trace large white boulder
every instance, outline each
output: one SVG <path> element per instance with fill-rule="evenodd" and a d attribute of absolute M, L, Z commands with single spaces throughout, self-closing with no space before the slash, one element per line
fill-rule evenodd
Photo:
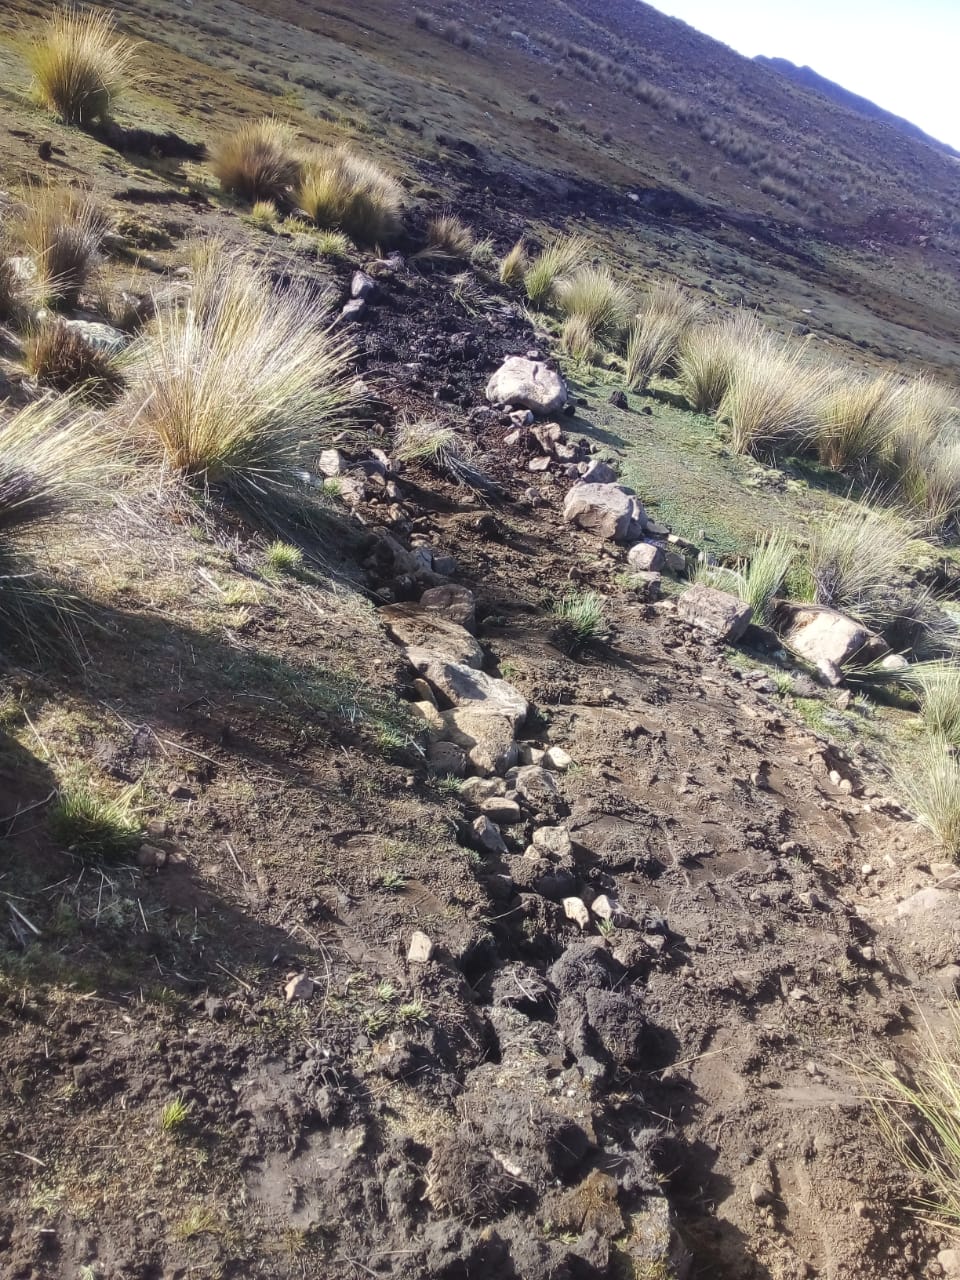
<path fill-rule="evenodd" d="M 566 404 L 568 397 L 567 387 L 562 376 L 541 362 L 519 357 L 509 357 L 490 379 L 486 388 L 486 399 L 495 404 L 508 404 L 525 407 L 540 415 L 547 415 L 559 411 Z"/>

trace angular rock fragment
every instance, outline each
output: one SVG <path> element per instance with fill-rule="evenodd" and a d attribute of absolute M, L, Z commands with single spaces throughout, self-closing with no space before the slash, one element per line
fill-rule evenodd
<path fill-rule="evenodd" d="M 539 361 L 534 361 L 521 357 L 509 357 L 490 379 L 486 388 L 486 399 L 493 404 L 509 404 L 523 406 L 540 415 L 547 415 L 563 408 L 568 398 L 568 391 L 562 376 Z"/>
<path fill-rule="evenodd" d="M 696 584 L 680 595 L 677 604 L 678 617 L 726 642 L 734 643 L 744 634 L 752 616 L 752 607 L 733 595 L 701 584 Z"/>

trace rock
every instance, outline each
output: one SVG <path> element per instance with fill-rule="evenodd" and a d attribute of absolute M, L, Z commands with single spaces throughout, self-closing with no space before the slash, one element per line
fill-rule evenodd
<path fill-rule="evenodd" d="M 123 350 L 128 340 L 124 333 L 108 324 L 77 319 L 58 321 L 67 329 L 77 334 L 90 346 L 107 354 L 116 354 Z"/>
<path fill-rule="evenodd" d="M 531 472 L 545 472 L 549 470 L 551 463 L 551 458 L 548 454 L 532 458 L 527 463 L 527 470 Z"/>
<path fill-rule="evenodd" d="M 606 895 L 598 895 L 591 904 L 590 908 L 592 913 L 599 919 L 608 921 L 616 927 L 623 928 L 633 924 L 632 918 L 623 911 L 617 902 L 613 901 Z"/>
<path fill-rule="evenodd" d="M 940 1251 L 937 1256 L 937 1260 L 944 1273 L 945 1280 L 960 1280 L 960 1248 L 949 1248 Z"/>
<path fill-rule="evenodd" d="M 448 554 L 434 554 L 433 561 L 433 571 L 440 576 L 449 577 L 456 573 L 458 568 L 458 563 L 454 557 Z"/>
<path fill-rule="evenodd" d="M 909 663 L 907 659 L 901 654 L 891 653 L 882 658 L 879 665 L 882 670 L 890 672 L 898 672 L 908 669 Z"/>
<path fill-rule="evenodd" d="M 510 825 L 522 822 L 523 816 L 519 805 L 516 801 L 500 796 L 493 796 L 482 802 L 480 806 L 482 814 L 488 818 L 494 823 L 504 825 Z"/>
<path fill-rule="evenodd" d="M 581 930 L 586 930 L 590 923 L 590 914 L 588 908 L 580 897 L 565 897 L 562 902 L 563 911 L 566 918 L 578 924 Z"/>
<path fill-rule="evenodd" d="M 465 750 L 472 769 L 483 775 L 505 772 L 515 764 L 518 750 L 514 741 L 514 725 L 513 718 L 485 708 L 482 704 L 468 704 L 442 713 L 447 736 Z"/>
<path fill-rule="evenodd" d="M 486 399 L 492 403 L 519 405 L 527 408 L 540 415 L 547 415 L 563 408 L 568 398 L 567 386 L 560 374 L 548 368 L 545 364 L 520 357 L 509 357 L 490 379 L 486 388 Z"/>
<path fill-rule="evenodd" d="M 529 744 L 521 744 L 519 747 L 519 759 L 521 764 L 526 765 L 541 765 L 546 752 Z"/>
<path fill-rule="evenodd" d="M 474 667 L 446 659 L 443 655 L 426 648 L 415 646 L 407 646 L 406 658 L 422 676 L 456 708 L 480 706 L 485 712 L 501 715 L 512 722 L 513 730 L 518 729 L 528 714 L 528 704 L 525 698 L 507 681 L 490 676 Z"/>
<path fill-rule="evenodd" d="M 506 855 L 508 850 L 497 825 L 484 815 L 473 821 L 472 828 L 475 847 L 485 853 L 500 856 Z"/>
<path fill-rule="evenodd" d="M 825 607 L 808 604 L 793 604 L 784 602 L 777 607 L 774 626 L 783 641 L 792 651 L 818 668 L 830 684 L 839 684 L 842 678 L 840 667 L 867 646 L 873 646 L 877 639 L 865 626 L 838 611 Z"/>
<path fill-rule="evenodd" d="M 434 742 L 447 737 L 447 727 L 442 714 L 437 708 L 432 696 L 429 701 L 425 700 L 417 701 L 410 704 L 410 709 L 413 714 L 426 723 L 430 737 Z"/>
<path fill-rule="evenodd" d="M 346 469 L 346 462 L 341 452 L 336 449 L 327 449 L 320 452 L 317 464 L 318 474 L 329 479 L 343 474 Z"/>
<path fill-rule="evenodd" d="M 696 584 L 681 595 L 677 603 L 678 616 L 724 641 L 735 643 L 744 633 L 752 616 L 752 607 L 733 595 L 701 584 Z"/>
<path fill-rule="evenodd" d="M 660 570 L 664 563 L 664 554 L 663 549 L 655 544 L 646 542 L 640 542 L 631 547 L 627 556 L 627 561 L 630 568 L 639 572 L 655 572 Z"/>
<path fill-rule="evenodd" d="M 753 1181 L 750 1185 L 750 1197 L 754 1205 L 759 1206 L 763 1206 L 771 1204 L 775 1199 L 775 1195 L 771 1189 L 761 1182 L 757 1181 Z"/>
<path fill-rule="evenodd" d="M 392 638 L 403 646 L 405 655 L 414 667 L 426 652 L 439 661 L 446 661 L 478 671 L 483 661 L 483 651 L 479 644 L 463 626 L 444 617 L 442 613 L 409 603 L 382 606 L 379 612 Z"/>
<path fill-rule="evenodd" d="M 491 778 L 472 777 L 465 780 L 460 787 L 460 795 L 464 802 L 472 807 L 478 808 L 487 800 L 493 797 L 505 795 L 506 785 L 502 778 L 495 777 Z"/>
<path fill-rule="evenodd" d="M 434 952 L 434 945 L 429 937 L 424 932 L 417 930 L 412 935 L 407 955 L 408 963 L 427 963 L 432 959 Z"/>
<path fill-rule="evenodd" d="M 566 772 L 573 763 L 572 757 L 562 748 L 558 746 L 552 746 L 543 754 L 542 765 L 548 769 L 559 772 Z"/>
<path fill-rule="evenodd" d="M 474 594 L 466 587 L 451 584 L 430 588 L 423 593 L 420 599 L 420 607 L 437 614 L 471 632 L 475 630 L 476 618 L 476 604 Z M 471 662 L 466 665 L 476 665 Z"/>
<path fill-rule="evenodd" d="M 615 408 L 625 411 L 629 409 L 629 402 L 624 390 L 615 389 L 610 395 L 608 403 Z"/>
<path fill-rule="evenodd" d="M 363 271 L 357 270 L 352 277 L 351 286 L 351 297 L 365 302 L 373 297 L 377 289 L 376 281 Z"/>
<path fill-rule="evenodd" d="M 441 740 L 430 744 L 426 753 L 426 757 L 430 773 L 434 776 L 463 778 L 467 772 L 467 754 L 463 747 L 459 746 L 452 742 Z"/>
<path fill-rule="evenodd" d="M 143 843 L 139 849 L 137 859 L 139 866 L 145 869 L 158 868 L 166 865 L 168 858 L 166 850 L 149 843 Z"/>
<path fill-rule="evenodd" d="M 347 302 L 342 308 L 340 314 L 341 318 L 348 322 L 357 321 L 363 318 L 367 310 L 367 303 L 361 298 L 356 298 Z"/>
<path fill-rule="evenodd" d="M 523 766 L 511 771 L 508 781 L 522 799 L 535 804 L 554 799 L 559 795 L 559 789 L 554 775 L 542 766 Z"/>
<path fill-rule="evenodd" d="M 537 443 L 543 453 L 548 454 L 554 453 L 556 446 L 563 438 L 562 428 L 556 423 L 545 423 L 532 428 L 530 435 Z"/>
<path fill-rule="evenodd" d="M 614 484 L 618 479 L 616 471 L 607 463 L 599 459 L 591 462 L 581 474 L 581 482 L 595 484 Z"/>
<path fill-rule="evenodd" d="M 523 409 L 509 413 L 510 420 L 520 429 L 531 426 L 535 420 L 535 415 L 528 409 Z"/>
<path fill-rule="evenodd" d="M 658 600 L 662 583 L 661 573 L 655 572 L 636 572 L 632 577 L 632 591 L 642 600 L 648 602 L 654 602 Z"/>
<path fill-rule="evenodd" d="M 635 535 L 639 536 L 646 518 L 642 504 L 627 488 L 611 483 L 585 483 L 581 481 L 573 485 L 568 492 L 564 503 L 563 520 L 607 540 L 624 541 Z"/>
<path fill-rule="evenodd" d="M 534 831 L 532 838 L 532 845 L 536 851 L 546 853 L 558 858 L 565 858 L 571 856 L 573 847 L 571 838 L 566 828 L 559 826 L 540 827 Z"/>
<path fill-rule="evenodd" d="M 304 974 L 294 974 L 289 977 L 284 988 L 284 995 L 287 1002 L 298 1000 L 305 1001 L 310 999 L 314 993 L 315 984 L 311 978 Z"/>

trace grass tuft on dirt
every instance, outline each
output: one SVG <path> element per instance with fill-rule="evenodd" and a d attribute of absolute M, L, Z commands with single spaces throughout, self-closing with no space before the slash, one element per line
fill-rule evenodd
<path fill-rule="evenodd" d="M 109 226 L 108 216 L 90 194 L 72 188 L 38 185 L 27 189 L 20 199 L 21 208 L 12 221 L 11 238 L 31 258 L 33 273 L 32 288 L 37 300 L 48 306 L 76 307 L 81 292 L 90 282 L 99 264 L 101 247 Z"/>
<path fill-rule="evenodd" d="M 49 811 L 50 828 L 54 838 L 84 861 L 95 862 L 118 861 L 130 856 L 138 846 L 142 838 L 143 828 L 134 807 L 139 788 L 135 786 L 128 788 L 116 796 L 108 796 L 95 791 L 85 780 L 64 786 L 53 802 Z"/>
<path fill-rule="evenodd" d="M 114 356 L 84 339 L 82 334 L 56 319 L 41 324 L 27 339 L 24 345 L 26 367 L 40 385 L 62 392 L 75 391 L 78 397 L 94 405 L 103 406 L 115 399 L 124 383 Z"/>
<path fill-rule="evenodd" d="M 396 238 L 402 227 L 403 191 L 399 183 L 371 158 L 344 149 L 313 155 L 304 162 L 304 171 L 296 193 L 296 201 L 303 212 L 319 229 L 340 229 L 356 242 L 367 245 L 387 245 Z"/>
<path fill-rule="evenodd" d="M 263 118 L 244 122 L 217 144 L 211 155 L 211 168 L 225 192 L 256 204 L 268 201 L 282 201 L 300 180 L 301 164 L 297 151 L 296 132 L 289 124 L 272 117 Z"/>
<path fill-rule="evenodd" d="M 56 114 L 64 124 L 86 127 L 107 121 L 118 98 L 128 84 L 136 46 L 118 34 L 114 17 L 109 11 L 88 9 L 67 5 L 55 11 L 27 45 L 25 58 L 33 79 L 33 91 L 40 104 Z"/>

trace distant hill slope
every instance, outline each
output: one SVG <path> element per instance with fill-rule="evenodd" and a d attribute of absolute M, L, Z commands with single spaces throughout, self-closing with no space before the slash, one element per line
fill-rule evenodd
<path fill-rule="evenodd" d="M 841 85 L 821 75 L 809 66 L 799 66 L 785 58 L 757 55 L 753 61 L 777 71 L 798 83 L 821 93 L 838 103 L 874 120 L 888 124 L 906 136 L 929 144 L 955 156 L 960 156 L 960 152 L 926 133 L 910 121 L 879 106 L 871 100 L 847 89 Z"/>

